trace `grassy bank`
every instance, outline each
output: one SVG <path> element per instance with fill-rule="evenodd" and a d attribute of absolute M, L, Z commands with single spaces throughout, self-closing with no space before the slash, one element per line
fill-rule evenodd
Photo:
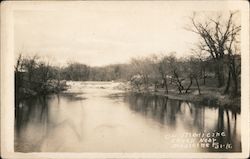
<path fill-rule="evenodd" d="M 223 92 L 223 88 L 210 87 L 206 86 L 201 86 L 201 93 L 199 94 L 196 88 L 192 87 L 188 93 L 182 93 L 180 94 L 177 89 L 173 87 L 169 89 L 167 94 L 163 88 L 158 88 L 156 89 L 152 86 L 145 90 L 146 89 L 139 91 L 131 88 L 129 90 L 135 93 L 150 94 L 155 95 L 169 97 L 167 98 L 173 99 L 187 101 L 198 103 L 204 105 L 218 107 L 222 107 L 235 110 L 240 111 L 241 105 L 241 100 L 240 96 L 234 97 L 228 94 L 224 94 Z"/>

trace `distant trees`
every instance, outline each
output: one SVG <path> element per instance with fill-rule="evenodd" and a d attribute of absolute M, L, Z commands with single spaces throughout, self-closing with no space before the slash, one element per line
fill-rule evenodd
<path fill-rule="evenodd" d="M 121 80 L 126 80 L 128 79 L 128 75 L 130 70 L 128 70 L 127 65 L 128 64 L 112 64 L 114 65 L 109 65 L 101 67 L 89 67 L 90 70 L 88 80 L 93 81 L 104 81 Z"/>
<path fill-rule="evenodd" d="M 63 76 L 62 78 L 66 80 L 83 81 L 84 81 L 88 80 L 89 76 L 90 70 L 89 66 L 88 66 L 84 64 L 72 62 L 70 63 L 69 63 L 67 67 L 63 68 L 62 73 L 63 71 Z"/>

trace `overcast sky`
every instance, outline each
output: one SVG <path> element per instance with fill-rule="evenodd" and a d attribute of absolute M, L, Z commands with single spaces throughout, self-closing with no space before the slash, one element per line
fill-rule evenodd
<path fill-rule="evenodd" d="M 94 2 L 96 3 L 82 3 L 76 7 L 70 5 L 66 7 L 52 7 L 48 10 L 44 9 L 38 9 L 20 10 L 14 12 L 14 24 L 15 54 L 21 53 L 24 54 L 36 54 L 47 58 L 56 64 L 64 64 L 70 61 L 75 61 L 87 64 L 93 66 L 98 66 L 116 63 L 122 63 L 129 62 L 130 57 L 145 56 L 149 54 L 166 54 L 172 51 L 176 51 L 179 57 L 189 53 L 195 42 L 197 42 L 197 35 L 184 29 L 188 21 L 187 17 L 191 15 L 193 10 L 189 10 L 183 5 L 171 5 L 167 3 L 157 3 L 153 4 L 145 3 L 127 3 L 121 4 L 112 2 L 108 3 Z"/>

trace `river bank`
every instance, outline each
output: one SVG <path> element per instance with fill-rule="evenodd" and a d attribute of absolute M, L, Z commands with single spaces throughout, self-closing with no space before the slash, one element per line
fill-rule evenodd
<path fill-rule="evenodd" d="M 31 97 L 39 95 L 44 95 L 54 93 L 59 93 L 59 92 L 67 90 L 68 87 L 65 80 L 58 81 L 56 80 L 50 80 L 48 81 L 43 83 L 33 82 L 26 82 L 22 81 L 21 83 L 23 84 L 19 85 L 16 84 L 16 88 L 15 94 L 18 99 L 22 99 Z"/>
<path fill-rule="evenodd" d="M 241 107 L 241 96 L 233 97 L 231 95 L 222 93 L 223 89 L 222 88 L 218 88 L 205 86 L 201 86 L 201 93 L 199 94 L 197 90 L 198 89 L 192 88 L 191 87 L 190 92 L 181 94 L 174 88 L 170 88 L 167 94 L 163 88 L 159 88 L 155 89 L 153 86 L 148 88 L 148 90 L 144 90 L 140 91 L 134 89 L 130 86 L 128 82 L 124 82 L 119 86 L 116 88 L 123 89 L 130 92 L 144 94 L 148 94 L 167 97 L 171 99 L 186 101 L 198 103 L 204 105 L 218 107 L 223 107 L 227 109 L 236 110 L 240 113 Z"/>
<path fill-rule="evenodd" d="M 153 95 L 162 96 L 169 97 L 167 98 L 178 100 L 193 102 L 198 103 L 205 105 L 210 106 L 222 107 L 235 110 L 240 111 L 240 97 L 232 98 L 231 99 L 229 95 L 223 95 L 218 93 L 212 94 L 215 92 L 211 92 L 198 95 L 192 94 L 179 94 L 176 92 L 171 92 L 168 94 L 163 93 L 165 92 L 160 92 L 148 91 L 150 92 L 145 92 L 143 93 L 148 93 Z M 140 92 L 135 92 L 138 93 Z"/>

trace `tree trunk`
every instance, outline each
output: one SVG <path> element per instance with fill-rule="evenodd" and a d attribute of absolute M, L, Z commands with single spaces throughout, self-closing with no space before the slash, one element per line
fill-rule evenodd
<path fill-rule="evenodd" d="M 168 94 L 168 86 L 166 77 L 165 76 L 163 80 L 164 80 L 165 93 Z"/>
<path fill-rule="evenodd" d="M 206 70 L 204 66 L 203 71 L 203 85 L 206 85 Z"/>
<path fill-rule="evenodd" d="M 232 71 L 233 69 L 232 73 L 232 77 L 234 82 L 234 86 L 233 95 L 236 95 L 234 96 L 238 95 L 238 77 L 235 64 L 235 60 L 233 57 L 232 61 L 233 59 L 232 64 Z"/>
<path fill-rule="evenodd" d="M 228 75 L 227 84 L 225 89 L 224 92 L 226 95 L 229 91 L 229 90 L 231 83 L 231 72 L 229 68 Z"/>
<path fill-rule="evenodd" d="M 182 93 L 182 89 L 178 86 L 177 85 L 179 92 L 180 95 Z"/>
<path fill-rule="evenodd" d="M 193 83 L 192 78 L 191 76 L 190 79 L 190 83 L 185 92 L 186 93 L 188 93 L 188 91 L 192 85 L 192 81 Z"/>
<path fill-rule="evenodd" d="M 232 74 L 234 84 L 233 91 L 233 95 L 235 95 L 235 97 L 238 93 L 238 81 L 237 76 L 235 71 L 233 71 Z"/>
<path fill-rule="evenodd" d="M 196 84 L 198 89 L 199 95 L 201 94 L 200 90 L 199 83 L 197 79 L 197 77 L 195 77 Z"/>
<path fill-rule="evenodd" d="M 136 83 L 137 90 L 140 92 L 141 92 L 139 83 Z"/>
<path fill-rule="evenodd" d="M 157 82 L 154 82 L 154 92 L 157 92 Z"/>
<path fill-rule="evenodd" d="M 234 95 L 238 95 L 238 81 L 239 80 L 235 79 L 235 84 L 234 91 Z"/>
<path fill-rule="evenodd" d="M 224 73 L 223 62 L 220 58 L 217 62 L 217 68 L 216 72 L 218 81 L 218 86 L 219 88 L 223 86 L 224 86 L 225 82 L 224 84 Z"/>
<path fill-rule="evenodd" d="M 234 57 L 230 57 L 229 61 L 230 59 L 230 61 L 228 65 L 230 66 L 228 66 L 229 68 L 229 74 L 230 72 L 228 79 L 227 86 L 224 92 L 227 93 L 229 93 L 229 91 L 231 83 L 231 75 L 232 77 L 233 87 L 232 94 L 233 96 L 237 96 L 238 94 L 238 75 L 236 70 L 235 61 Z"/>
<path fill-rule="evenodd" d="M 147 75 L 143 75 L 143 78 L 144 90 L 148 91 L 148 82 Z"/>
<path fill-rule="evenodd" d="M 180 95 L 182 92 L 182 91 L 184 88 L 182 85 L 178 75 L 175 71 L 174 74 L 176 78 L 176 84 L 178 88 Z"/>

